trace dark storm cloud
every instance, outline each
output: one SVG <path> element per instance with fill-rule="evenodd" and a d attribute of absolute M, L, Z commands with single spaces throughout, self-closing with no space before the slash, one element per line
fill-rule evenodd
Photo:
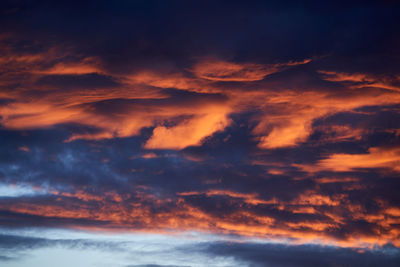
<path fill-rule="evenodd" d="M 314 245 L 300 245 L 268 244 L 245 242 L 206 242 L 195 245 L 190 244 L 177 246 L 169 252 L 173 255 L 179 252 L 189 253 L 193 255 L 203 255 L 209 258 L 213 259 L 214 263 L 222 263 L 227 259 L 233 259 L 235 266 L 269 266 L 280 267 L 289 266 L 293 267 L 312 266 L 398 266 L 400 259 L 398 248 L 389 245 L 379 249 L 364 249 L 342 248 Z M 85 239 L 56 239 L 42 238 L 34 236 L 27 236 L 2 234 L 0 237 L 0 250 L 2 254 L 2 260 L 8 261 L 13 260 L 17 260 L 16 256 L 27 258 L 27 252 L 39 249 L 54 247 L 68 249 L 91 250 L 98 250 L 106 252 L 122 252 L 135 253 L 136 248 L 129 249 L 130 246 L 136 243 L 133 241 L 108 241 Z M 145 264 L 138 265 L 133 264 L 127 266 L 166 267 L 181 267 L 190 265 L 181 265 Z"/>
<path fill-rule="evenodd" d="M 372 250 L 358 251 L 357 249 L 345 248 L 338 248 L 326 246 L 308 245 L 303 245 L 289 246 L 281 244 L 234 243 L 212 243 L 207 245 L 205 249 L 210 255 L 217 256 L 232 257 L 247 266 L 295 267 L 310 266 L 389 266 L 397 266 L 400 262 L 400 255 L 398 249 L 390 246 L 385 247 L 381 250 Z"/>

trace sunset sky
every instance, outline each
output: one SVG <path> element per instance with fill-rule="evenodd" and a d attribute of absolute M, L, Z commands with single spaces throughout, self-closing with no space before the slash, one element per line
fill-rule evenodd
<path fill-rule="evenodd" d="M 400 266 L 400 5 L 393 1 L 347 1 L 180 1 L 158 0 L 78 1 L 4 0 L 0 5 L 0 267 L 121 267 L 246 266 L 250 267 L 369 266 Z"/>

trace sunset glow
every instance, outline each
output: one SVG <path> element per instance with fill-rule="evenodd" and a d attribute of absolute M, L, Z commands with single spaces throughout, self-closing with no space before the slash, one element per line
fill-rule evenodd
<path fill-rule="evenodd" d="M 393 1 L 342 5 L 338 3 L 282 4 L 270 1 L 64 1 L 7 1 L 1 3 L 0 30 L 0 243 L 0 266 L 66 266 L 169 267 L 182 266 L 400 266 L 400 72 L 399 5 Z"/>

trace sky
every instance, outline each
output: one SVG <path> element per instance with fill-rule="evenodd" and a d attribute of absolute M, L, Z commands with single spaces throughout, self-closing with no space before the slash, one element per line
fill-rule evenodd
<path fill-rule="evenodd" d="M 212 1 L 138 0 L 98 1 L 3 0 L 0 6 L 0 266 L 11 267 L 83 266 L 142 267 L 222 266 L 275 267 L 338 266 L 400 266 L 400 33 L 400 5 L 394 1 Z"/>

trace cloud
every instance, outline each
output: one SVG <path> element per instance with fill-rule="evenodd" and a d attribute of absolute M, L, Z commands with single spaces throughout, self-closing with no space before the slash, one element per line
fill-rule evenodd
<path fill-rule="evenodd" d="M 219 60 L 206 60 L 202 62 L 198 63 L 194 66 L 192 71 L 197 77 L 208 80 L 215 81 L 223 81 L 244 82 L 248 82 L 262 80 L 266 76 L 283 70 L 289 67 L 298 65 L 305 64 L 311 61 L 310 59 L 297 62 L 291 62 L 272 65 L 266 65 L 250 63 L 244 63 L 240 64 L 238 63 L 230 62 Z"/>
<path fill-rule="evenodd" d="M 331 71 L 324 71 L 320 70 L 319 73 L 323 74 L 323 79 L 333 82 L 350 83 L 350 88 L 363 88 L 368 87 L 377 88 L 381 88 L 389 90 L 400 91 L 400 82 L 399 77 L 390 77 L 386 76 L 378 77 L 370 74 L 360 73 L 347 73 Z"/>
<path fill-rule="evenodd" d="M 141 238 L 137 236 L 130 236 L 126 238 L 114 237 L 108 240 L 104 239 L 104 235 L 100 238 L 87 237 L 83 239 L 75 238 L 57 239 L 25 235 L 0 235 L 0 246 L 4 255 L 0 256 L 4 265 L 11 261 L 15 261 L 19 256 L 19 261 L 28 264 L 34 264 L 34 257 L 37 250 L 55 248 L 76 251 L 73 255 L 79 255 L 81 260 L 87 260 L 83 255 L 98 251 L 107 255 L 114 260 L 113 255 L 121 262 L 130 262 L 133 254 L 137 264 L 123 265 L 129 267 L 173 267 L 190 266 L 185 264 L 185 255 L 191 255 L 190 263 L 205 267 L 212 261 L 214 265 L 271 266 L 334 266 L 339 265 L 362 266 L 374 266 L 379 263 L 388 266 L 397 266 L 399 262 L 398 249 L 390 245 L 380 248 L 367 249 L 357 248 L 344 248 L 329 246 L 323 246 L 314 244 L 292 245 L 281 243 L 266 243 L 231 239 L 231 241 L 200 241 L 191 239 L 186 241 L 185 237 L 175 238 L 173 236 L 155 240 L 160 243 L 155 244 L 154 239 Z M 167 258 L 165 264 L 160 263 L 166 253 L 177 258 Z M 165 249 L 164 245 L 174 241 L 178 244 Z M 151 253 L 151 257 L 146 256 Z M 74 232 L 73 236 L 78 235 Z"/>
<path fill-rule="evenodd" d="M 77 62 L 66 62 L 60 61 L 52 66 L 50 68 L 36 71 L 36 72 L 40 74 L 53 75 L 80 75 L 85 74 L 102 73 L 101 64 L 97 58 L 91 57 L 87 57 Z"/>
<path fill-rule="evenodd" d="M 227 116 L 229 113 L 229 109 L 225 107 L 209 107 L 204 111 L 207 113 L 197 115 L 193 118 L 184 121 L 175 126 L 171 127 L 159 126 L 154 129 L 152 135 L 145 145 L 145 148 L 152 149 L 181 149 L 190 146 L 200 145 L 202 140 L 216 132 L 224 130 L 228 126 L 230 121 Z"/>
<path fill-rule="evenodd" d="M 121 90 L 111 91 L 109 96 L 100 96 L 101 92 L 96 93 L 90 92 L 91 96 L 83 96 L 79 98 L 75 96 L 65 96 L 64 93 L 49 95 L 49 99 L 43 98 L 33 102 L 15 102 L 1 108 L 2 118 L 2 124 L 11 129 L 25 129 L 46 128 L 61 124 L 73 123 L 94 127 L 96 131 L 92 133 L 74 133 L 67 141 L 82 139 L 106 139 L 116 137 L 126 137 L 137 135 L 142 128 L 155 126 L 154 135 L 146 144 L 146 148 L 165 148 L 180 149 L 192 145 L 199 145 L 202 139 L 224 129 L 229 123 L 228 115 L 230 110 L 223 102 L 223 97 L 205 94 L 191 95 L 186 96 L 183 92 L 170 96 L 166 93 L 161 100 L 149 98 L 142 101 L 137 99 L 113 99 L 122 96 L 118 94 Z M 178 121 L 176 126 L 166 128 L 163 124 L 174 120 Z M 191 117 L 179 122 L 181 116 Z M 97 84 L 98 75 L 92 76 L 95 80 Z M 107 110 L 115 108 L 112 113 L 107 113 Z M 60 96 L 69 97 L 69 101 L 65 98 Z M 121 107 L 116 108 L 119 102 Z M 69 85 L 64 82 L 62 86 Z M 188 139 L 184 142 L 180 139 Z M 104 81 L 99 83 L 104 85 Z"/>
<path fill-rule="evenodd" d="M 382 265 L 389 266 L 397 266 L 400 261 L 397 250 L 393 248 L 389 247 L 385 250 L 362 250 L 324 246 L 308 245 L 289 246 L 282 244 L 236 243 L 213 243 L 205 245 L 205 249 L 209 254 L 227 257 L 232 257 L 244 264 L 250 266 L 271 266 L 278 267 L 289 266 L 293 267 L 310 266 L 371 266 Z"/>
<path fill-rule="evenodd" d="M 147 264 L 143 265 L 129 265 L 125 267 L 187 267 L 187 265 L 167 265 L 151 264 Z"/>
<path fill-rule="evenodd" d="M 118 244 L 114 244 L 105 242 L 98 242 L 89 240 L 81 239 L 54 239 L 42 238 L 30 236 L 10 235 L 6 235 L 2 234 L 0 237 L 0 246 L 3 248 L 1 249 L 18 251 L 22 250 L 35 249 L 43 247 L 48 247 L 60 245 L 70 247 L 88 248 L 109 249 L 118 249 Z"/>
<path fill-rule="evenodd" d="M 229 115 L 255 110 L 260 112 L 251 119 L 256 122 L 253 133 L 261 148 L 270 149 L 292 147 L 306 141 L 314 130 L 312 125 L 315 120 L 341 112 L 351 111 L 358 108 L 373 105 L 387 105 L 399 103 L 398 95 L 393 92 L 378 91 L 379 87 L 370 87 L 362 98 L 355 90 L 363 89 L 358 87 L 352 91 L 326 92 L 317 88 L 307 91 L 281 90 L 269 89 L 267 84 L 259 84 L 257 89 L 248 90 L 246 85 L 236 85 L 235 90 L 229 90 L 223 85 L 213 84 L 214 81 L 235 81 L 241 83 L 249 81 L 259 81 L 269 74 L 280 72 L 294 66 L 303 66 L 311 60 L 296 61 L 274 64 L 239 63 L 214 60 L 204 60 L 193 64 L 192 70 L 195 77 L 191 76 L 184 70 L 175 67 L 153 68 L 146 67 L 129 73 L 118 73 L 106 67 L 104 58 L 92 56 L 74 55 L 73 50 L 63 52 L 60 47 L 55 47 L 47 51 L 22 53 L 11 50 L 9 55 L 4 55 L 2 59 L 10 65 L 12 70 L 5 71 L 17 79 L 21 76 L 25 77 L 19 87 L 5 95 L 11 101 L 0 108 L 2 126 L 11 129 L 28 129 L 47 128 L 62 124 L 75 124 L 90 127 L 91 132 L 74 132 L 68 141 L 87 139 L 96 140 L 135 136 L 144 128 L 154 127 L 154 133 L 143 147 L 151 149 L 180 149 L 201 144 L 205 138 L 225 129 L 230 124 Z M 185 99 L 170 94 L 170 87 L 186 92 L 197 92 L 199 100 L 204 102 L 204 107 L 191 109 L 186 105 L 184 109 L 178 107 Z M 109 114 L 100 111 L 99 106 L 116 106 L 112 102 L 123 103 L 124 110 L 119 114 L 116 110 Z M 201 94 L 219 94 L 227 99 L 217 107 L 214 102 L 209 105 L 207 96 L 202 98 Z M 319 71 L 323 79 L 329 79 L 325 77 L 336 73 Z M 340 83 L 348 78 L 341 77 L 329 81 Z M 5 75 L 4 82 L 9 83 L 11 78 Z M 360 78 L 356 81 L 371 81 L 367 78 Z M 162 104 L 162 99 L 169 101 L 169 105 Z M 357 133 L 346 133 L 347 136 L 357 136 Z M 137 107 L 146 105 L 145 112 Z M 180 137 L 186 140 L 177 141 Z M 25 68 L 31 65 L 33 69 Z"/>
<path fill-rule="evenodd" d="M 325 171 L 345 172 L 354 171 L 358 169 L 385 168 L 396 172 L 400 171 L 399 167 L 400 157 L 400 149 L 396 147 L 392 148 L 378 147 L 372 147 L 368 149 L 368 153 L 362 154 L 334 154 L 330 155 L 326 158 L 319 160 L 316 165 L 296 165 L 306 171 L 312 172 Z"/>
<path fill-rule="evenodd" d="M 79 229 L 83 231 L 128 231 L 146 233 L 179 233 L 191 231 L 216 235 L 216 239 L 237 236 L 244 242 L 251 239 L 285 242 L 299 247 L 250 247 L 256 254 L 247 259 L 237 243 L 239 265 L 287 264 L 330 265 L 325 259 L 341 264 L 363 265 L 363 259 L 349 249 L 388 248 L 388 244 L 399 247 L 400 227 L 398 181 L 400 107 L 398 45 L 396 4 L 391 3 L 350 4 L 345 11 L 332 4 L 306 6 L 257 3 L 245 4 L 217 1 L 170 3 L 126 1 L 112 4 L 102 0 L 94 3 L 52 2 L 46 0 L 39 3 L 5 2 L 0 20 L 4 30 L 0 35 L 0 165 L 0 180 L 8 193 L 0 197 L 0 225 L 16 231 L 29 227 Z M 309 243 L 342 246 L 334 252 L 327 247 L 299 245 Z M 388 259 L 371 251 L 364 259 Z M 27 194 L 17 188 L 23 186 L 41 194 Z M 296 259 L 286 258 L 278 251 L 285 251 Z"/>
<path fill-rule="evenodd" d="M 332 183 L 324 183 L 312 190 L 292 192 L 296 197 L 285 200 L 281 195 L 268 199 L 257 193 L 250 193 L 213 189 L 203 192 L 180 192 L 177 197 L 167 194 L 162 198 L 150 188 L 124 185 L 126 192 L 121 190 L 113 192 L 108 191 L 92 192 L 88 189 L 69 192 L 51 191 L 45 196 L 14 199 L 4 199 L 0 201 L 2 225 L 10 227 L 44 225 L 48 226 L 71 227 L 81 229 L 120 229 L 149 232 L 178 231 L 200 230 L 212 233 L 229 234 L 278 240 L 285 238 L 295 243 L 314 242 L 350 247 L 370 247 L 376 245 L 381 245 L 391 242 L 397 246 L 399 232 L 395 226 L 400 220 L 398 211 L 394 206 L 378 197 L 371 196 L 375 201 L 377 208 L 367 213 L 361 205 L 351 200 L 350 195 L 355 193 L 354 189 L 346 189 L 347 181 L 343 183 L 342 193 L 329 194 L 323 193 L 322 186 L 328 187 Z"/>
<path fill-rule="evenodd" d="M 351 92 L 340 95 L 319 92 L 303 92 L 299 93 L 293 92 L 283 92 L 272 94 L 265 94 L 261 110 L 265 111 L 257 118 L 259 121 L 253 131 L 256 136 L 259 136 L 259 146 L 265 149 L 295 146 L 302 142 L 306 141 L 313 131 L 312 124 L 315 120 L 333 115 L 342 112 L 349 112 L 361 107 L 380 105 L 392 105 L 398 103 L 399 99 L 397 94 L 381 92 L 370 92 L 364 91 L 363 96 Z M 360 132 L 355 132 L 352 134 L 346 134 L 357 136 Z"/>

